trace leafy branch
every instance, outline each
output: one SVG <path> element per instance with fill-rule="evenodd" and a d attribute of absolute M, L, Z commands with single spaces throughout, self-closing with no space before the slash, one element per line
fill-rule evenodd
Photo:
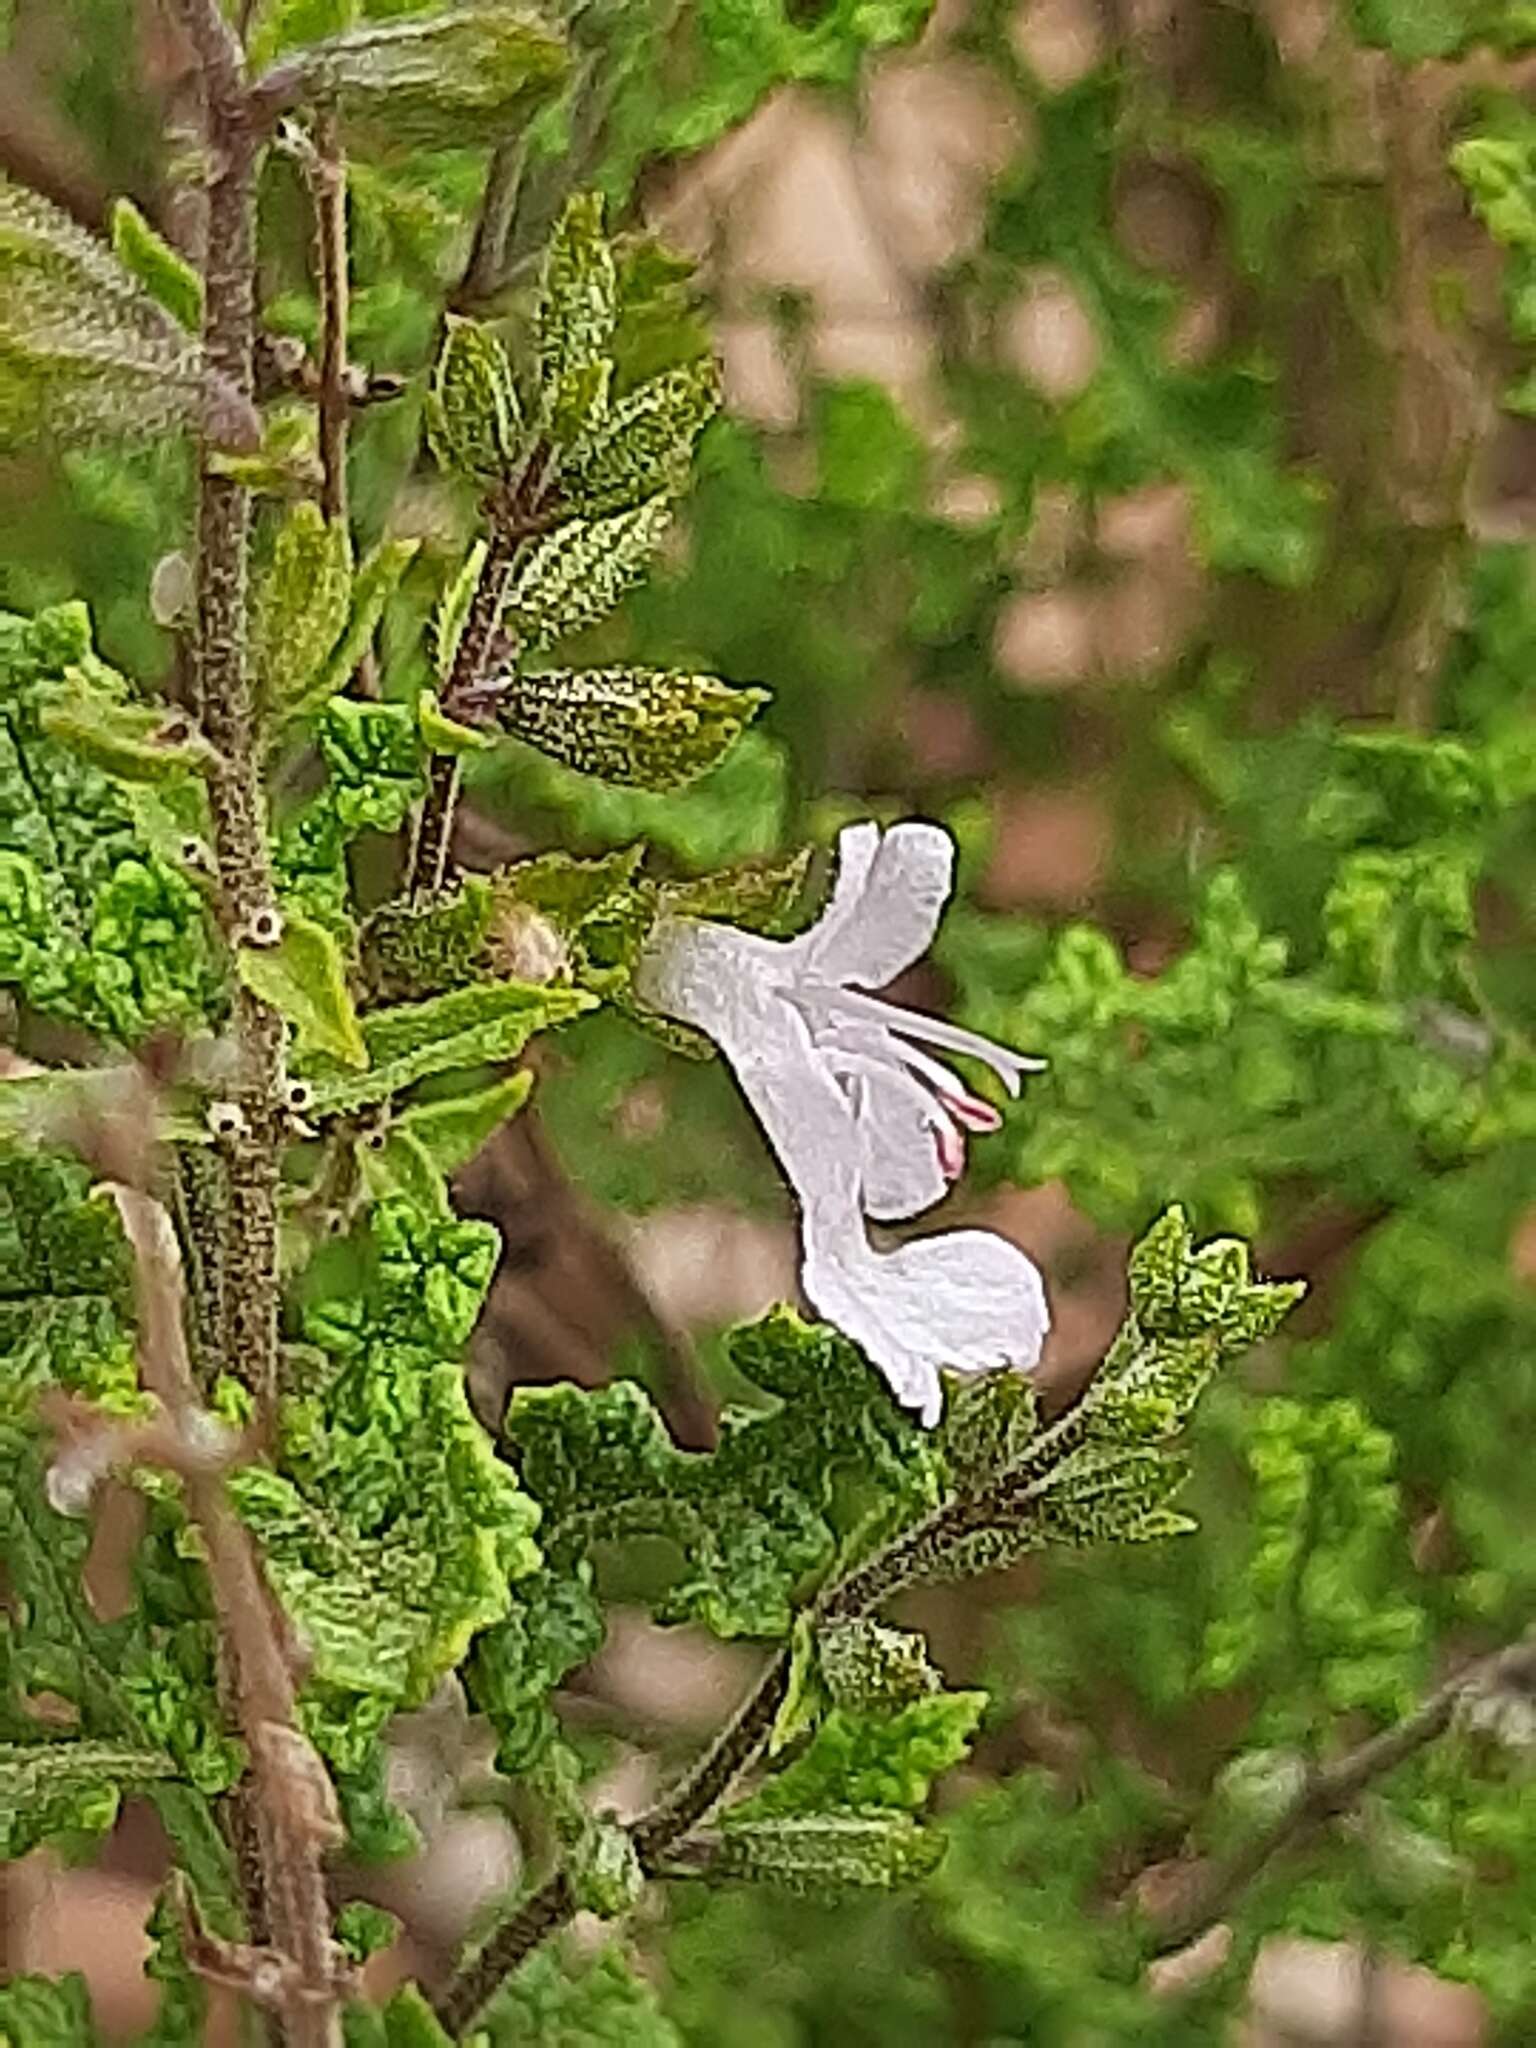
<path fill-rule="evenodd" d="M 1500 1694 L 1536 1695 L 1536 1644 L 1527 1639 L 1480 1658 L 1436 1687 L 1408 1714 L 1327 1764 L 1307 1766 L 1296 1792 L 1266 1824 L 1231 1851 L 1198 1868 L 1182 1897 L 1156 1918 L 1155 1937 L 1159 1952 L 1180 1948 L 1229 1915 L 1233 1904 L 1279 1854 L 1300 1838 L 1351 1810 L 1368 1788 L 1440 1738 L 1481 1701 L 1495 1707 Z"/>

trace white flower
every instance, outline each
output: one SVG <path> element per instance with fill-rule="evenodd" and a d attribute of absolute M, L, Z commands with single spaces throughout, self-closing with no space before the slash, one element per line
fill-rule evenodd
<path fill-rule="evenodd" d="M 1041 1065 L 937 1018 L 895 1006 L 871 994 L 923 956 L 952 888 L 954 850 L 946 831 L 912 820 L 883 833 L 871 822 L 840 834 L 838 874 L 829 903 L 816 925 L 795 940 L 775 941 L 719 924 L 684 918 L 661 921 L 641 961 L 636 990 L 652 1007 L 707 1034 L 725 1054 L 801 1205 L 804 1291 L 816 1309 L 858 1342 L 891 1383 L 900 1401 L 934 1423 L 942 1408 L 941 1367 L 968 1372 L 1034 1366 L 1049 1322 L 1040 1275 L 1025 1254 L 992 1233 L 972 1230 L 943 1233 L 883 1253 L 870 1246 L 863 1218 L 892 1221 L 917 1215 L 938 1200 L 963 1168 L 965 1133 L 997 1129 L 999 1114 L 924 1047 L 977 1058 L 1017 1095 L 1023 1073 Z"/>

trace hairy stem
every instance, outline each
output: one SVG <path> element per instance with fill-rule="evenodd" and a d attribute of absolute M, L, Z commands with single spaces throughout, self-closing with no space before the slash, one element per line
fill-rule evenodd
<path fill-rule="evenodd" d="M 495 661 L 498 631 L 511 578 L 526 534 L 514 525 L 493 524 L 480 577 L 457 648 L 452 672 L 442 692 L 442 706 L 449 718 L 464 719 L 471 706 L 477 686 L 484 682 Z M 408 870 L 407 893 L 415 903 L 425 902 L 442 888 L 447 875 L 453 828 L 461 781 L 459 756 L 438 755 L 433 758 L 426 797 L 417 823 Z"/>
<path fill-rule="evenodd" d="M 338 2048 L 339 1992 L 323 1866 L 324 1851 L 338 1838 L 328 1778 L 297 1726 L 295 1688 L 277 1615 L 256 1552 L 229 1505 L 221 1478 L 188 1484 L 188 1509 L 204 1538 L 223 1652 L 250 1762 L 242 1799 L 259 1870 L 259 1906 L 273 1945 L 274 1989 L 268 1989 L 285 2048 Z M 209 787 L 223 926 L 230 946 L 273 943 L 281 932 L 268 848 L 259 715 L 249 663 L 250 493 L 219 470 L 206 441 L 201 452 L 194 668 L 196 712 L 220 759 Z M 278 1390 L 280 1090 L 284 1034 L 279 1015 L 241 988 L 234 1003 L 236 1129 L 222 1144 L 225 1185 L 217 1260 L 220 1285 L 213 1320 L 218 1366 L 245 1379 L 256 1395 L 262 1426 L 272 1431 Z M 207 367 L 249 403 L 254 393 L 256 179 L 261 140 L 252 120 L 240 46 L 215 0 L 175 0 L 204 77 L 209 163 L 204 342 Z M 140 1331 L 162 1401 L 192 1421 L 197 1397 L 182 1330 L 180 1266 L 165 1213 L 141 1197 L 119 1202 L 144 1280 Z"/>
<path fill-rule="evenodd" d="M 786 1648 L 775 1655 L 724 1730 L 678 1785 L 627 1829 L 643 1872 L 654 1876 L 670 1852 L 719 1806 L 743 1775 L 759 1760 L 766 1746 L 789 1684 L 790 1658 Z M 498 1989 L 543 1942 L 573 1919 L 577 1903 L 564 1872 L 557 1869 L 457 1972 L 433 2004 L 438 2018 L 448 2033 L 458 2038 L 482 2010 Z"/>

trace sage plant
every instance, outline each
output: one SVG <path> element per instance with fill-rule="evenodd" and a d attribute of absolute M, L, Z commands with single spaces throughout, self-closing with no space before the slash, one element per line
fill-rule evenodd
<path fill-rule="evenodd" d="M 1084 1396 L 1046 1419 L 1028 1381 L 1049 1321 L 1039 1275 L 1004 1239 L 974 1229 L 878 1246 L 869 1230 L 931 1207 L 1004 1111 L 934 1054 L 972 1064 L 1016 1095 L 1033 1058 L 878 996 L 931 941 L 952 881 L 949 836 L 921 820 L 845 831 L 827 909 L 805 925 L 806 863 L 681 876 L 636 847 L 595 859 L 559 846 L 481 874 L 456 864 L 454 826 L 477 761 L 528 747 L 587 777 L 664 794 L 715 768 L 767 695 L 692 672 L 568 664 L 564 644 L 611 613 L 657 555 L 718 392 L 708 348 L 638 370 L 617 344 L 668 265 L 608 236 L 599 199 L 579 192 L 557 216 L 534 276 L 487 321 L 446 312 L 427 390 L 359 368 L 348 344 L 347 166 L 381 139 L 429 148 L 516 137 L 553 102 L 569 62 L 561 30 L 495 3 L 357 24 L 305 42 L 306 9 L 281 8 L 249 49 L 215 0 L 175 0 L 203 106 L 196 246 L 178 251 L 125 201 L 109 246 L 30 193 L 0 186 L 0 422 L 55 447 L 184 434 L 196 452 L 196 508 L 153 593 L 183 652 L 174 696 L 157 697 L 97 654 L 88 599 L 0 622 L 0 974 L 9 1002 L 0 1103 L 0 1849 L 99 1845 L 128 1793 L 154 1806 L 173 1858 L 151 1925 L 161 2044 L 201 2040 L 210 1985 L 230 1986 L 285 2048 L 530 2038 L 509 2013 L 521 1967 L 579 1911 L 620 1919 L 650 1883 L 763 1882 L 829 1895 L 920 1878 L 941 1850 L 922 1814 L 934 1775 L 966 1754 L 984 1698 L 946 1689 L 920 1637 L 881 1618 L 902 1588 L 988 1571 L 1042 1546 L 1145 1542 L 1178 1534 L 1176 1437 L 1207 1379 L 1274 1329 L 1297 1290 L 1252 1279 L 1241 1243 L 1198 1244 L 1171 1210 L 1133 1254 L 1127 1320 Z M 729 1336 L 730 1362 L 756 1398 L 723 1414 L 713 1451 L 682 1451 L 634 1380 L 517 1389 L 495 1434 L 471 1410 L 463 1357 L 498 1256 L 495 1229 L 455 1213 L 449 1177 L 529 1096 L 529 1048 L 604 1003 L 695 1054 L 723 1050 L 800 1204 L 809 1321 L 786 1305 Z M 486 1720 L 526 1824 L 530 1873 L 446 1979 L 369 2002 L 362 1966 L 396 1931 L 338 1873 L 414 1846 L 386 1779 L 391 1722 L 449 1688 Z M 757 1679 L 717 1738 L 634 1820 L 605 1813 L 559 1712 L 561 1685 L 604 1639 L 599 1561 L 632 1538 L 666 1539 L 673 1562 L 654 1615 L 760 1647 Z M 348 431 L 358 407 L 417 404 L 455 539 L 434 561 L 403 529 L 358 544 L 347 492 Z M 312 212 L 321 329 L 310 353 L 259 319 L 258 189 L 274 163 L 296 166 Z M 81 1979 L 0 1987 L 0 2039 L 69 2048 L 96 2038 Z M 130 1605 L 99 1612 L 83 1567 L 110 1491 L 137 1502 Z"/>

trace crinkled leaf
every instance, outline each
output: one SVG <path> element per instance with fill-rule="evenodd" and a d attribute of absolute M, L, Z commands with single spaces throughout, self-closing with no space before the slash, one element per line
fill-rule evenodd
<path fill-rule="evenodd" d="M 130 788 L 45 729 L 45 714 L 88 696 L 96 716 L 109 706 L 132 707 L 128 686 L 91 653 L 89 616 L 82 605 L 64 605 L 25 621 L 0 613 L 0 983 L 12 982 L 37 1010 L 130 1045 L 162 1026 L 193 1027 L 217 1015 L 225 997 L 212 922 L 200 893 L 163 848 L 177 846 L 187 831 L 177 780 Z"/>
<path fill-rule="evenodd" d="M 965 1758 L 988 1696 L 980 1692 L 930 1692 L 891 1712 L 862 1713 L 838 1707 L 824 1721 L 803 1754 L 770 1777 L 750 1799 L 726 1812 L 725 1829 L 746 1823 L 791 1816 L 821 1817 L 832 1813 L 913 1812 L 926 1802 L 933 1780 Z"/>
<path fill-rule="evenodd" d="M 407 1200 L 378 1202 L 362 1235 L 319 1256 L 305 1282 L 304 1334 L 331 1362 L 315 1387 L 285 1404 L 277 1468 L 247 1467 L 230 1476 L 230 1498 L 261 1544 L 271 1581 L 310 1652 L 305 1721 L 314 1740 L 343 1769 L 356 1769 L 393 1707 L 421 1703 L 465 1654 L 472 1636 L 507 1612 L 511 1582 L 536 1569 L 539 1555 L 530 1538 L 538 1513 L 470 1411 L 460 1358 L 494 1269 L 498 1237 L 489 1226 L 426 1212 Z"/>
<path fill-rule="evenodd" d="M 675 1578 L 654 1600 L 659 1619 L 698 1620 L 718 1635 L 778 1639 L 788 1634 L 800 1592 L 834 1556 L 839 1533 L 877 1500 L 912 1515 L 935 1496 L 938 1468 L 925 1432 L 894 1408 L 859 1353 L 836 1332 L 779 1309 L 729 1339 L 733 1364 L 773 1401 L 765 1411 L 727 1411 L 718 1449 L 709 1455 L 678 1451 L 642 1389 L 629 1381 L 587 1392 L 568 1385 L 516 1390 L 504 1426 L 528 1491 L 540 1504 L 547 1573 L 521 1590 L 507 1623 L 480 1640 L 470 1675 L 476 1698 L 521 1759 L 549 1733 L 543 1703 L 550 1684 L 592 1647 L 602 1625 L 590 1591 L 590 1558 L 597 1544 L 645 1535 L 669 1537 L 680 1554 Z M 553 1640 L 546 1633 L 551 1610 L 566 1617 Z"/>

